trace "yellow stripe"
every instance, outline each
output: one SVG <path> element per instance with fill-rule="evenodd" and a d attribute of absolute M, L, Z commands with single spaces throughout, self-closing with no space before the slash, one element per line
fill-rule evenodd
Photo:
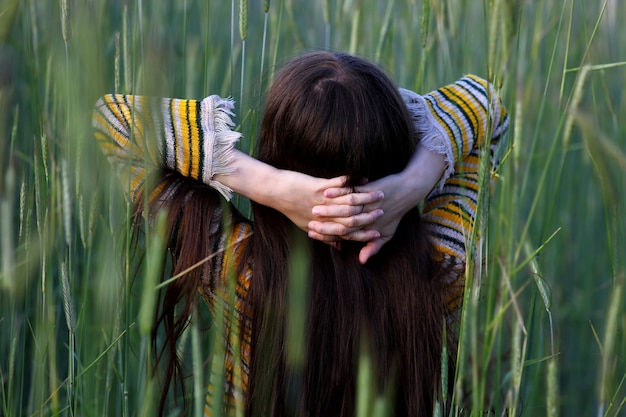
<path fill-rule="evenodd" d="M 467 199 L 466 203 L 470 206 L 471 214 L 465 211 L 460 204 L 449 205 L 448 209 L 456 214 L 461 221 L 457 221 L 457 225 L 460 226 L 459 232 L 463 234 L 468 231 L 468 227 L 469 227 L 473 224 L 474 218 L 473 216 L 476 210 L 476 208 L 471 200 Z"/>
<path fill-rule="evenodd" d="M 187 100 L 176 100 L 178 108 L 177 114 L 179 119 L 180 125 L 180 135 L 179 146 L 182 145 L 182 157 L 180 163 L 180 168 L 179 172 L 185 176 L 188 176 L 189 172 L 189 158 L 190 154 L 189 143 L 189 132 L 187 124 L 188 122 L 188 114 L 186 108 Z"/>
<path fill-rule="evenodd" d="M 131 167 L 131 173 L 132 177 L 130 182 L 131 192 L 131 197 L 134 203 L 138 197 L 138 193 L 144 181 L 145 177 L 145 168 Z"/>
<path fill-rule="evenodd" d="M 131 106 L 126 105 L 123 101 L 121 102 L 122 110 L 128 122 L 128 126 L 134 126 L 134 130 L 129 131 L 129 135 L 131 135 L 135 138 L 134 142 L 139 145 L 143 154 L 143 150 L 144 130 L 143 123 L 140 113 L 134 109 L 135 103 L 135 98 L 138 102 L 143 100 L 140 96 L 132 96 L 130 95 L 126 97 L 130 105 Z"/>
<path fill-rule="evenodd" d="M 448 255 L 456 259 L 458 259 L 462 258 L 464 254 L 461 254 L 444 244 L 440 242 L 438 238 L 434 236 L 433 245 L 434 246 L 436 251 L 445 255 Z"/>
<path fill-rule="evenodd" d="M 449 293 L 444 299 L 445 304 L 448 312 L 455 311 L 461 307 L 463 297 L 464 289 L 464 284 L 462 287 L 460 283 L 451 285 L 452 289 Z"/>
<path fill-rule="evenodd" d="M 198 121 L 196 117 L 197 112 L 197 108 L 198 102 L 194 100 L 189 101 L 189 107 L 188 114 L 189 120 L 191 127 L 191 139 L 192 141 L 191 146 L 194 152 L 191 156 L 191 177 L 195 179 L 199 179 L 200 149 L 200 135 L 198 127 Z"/>
<path fill-rule="evenodd" d="M 474 172 L 465 172 L 460 170 L 456 172 L 460 174 L 458 177 L 453 177 L 449 180 L 447 184 L 451 186 L 456 186 L 464 188 L 466 190 L 471 192 L 471 194 L 477 194 L 479 186 L 476 181 L 470 181 L 470 178 L 476 179 Z M 451 200 L 454 201 L 468 197 L 467 193 L 461 193 L 463 192 L 455 194 Z M 467 173 L 467 176 L 460 176 Z"/>
<path fill-rule="evenodd" d="M 436 209 L 428 213 L 429 217 L 434 217 L 441 221 L 435 222 L 440 225 L 461 235 L 463 235 L 465 231 L 464 225 L 471 224 L 471 220 L 457 205 L 447 204 L 446 210 L 440 209 Z"/>
<path fill-rule="evenodd" d="M 108 141 L 102 143 L 100 143 L 100 146 L 106 156 L 110 156 L 115 154 L 119 149 L 117 146 L 112 143 Z M 104 138 L 99 140 L 104 140 L 108 139 L 108 137 L 104 137 Z"/>
<path fill-rule="evenodd" d="M 165 186 L 165 182 L 161 182 L 158 186 L 155 187 L 148 198 L 148 200 L 150 204 L 160 195 L 163 190 Z"/>
<path fill-rule="evenodd" d="M 480 163 L 480 159 L 478 155 L 473 153 L 471 153 L 462 161 L 462 165 L 466 166 L 471 165 L 475 167 L 476 168 L 471 170 L 475 171 L 478 171 L 478 168 Z"/>
<path fill-rule="evenodd" d="M 95 113 L 93 117 L 106 131 L 117 143 L 120 147 L 125 148 L 130 146 L 130 143 L 126 137 L 121 135 L 111 124 L 108 120 L 99 113 Z M 122 127 L 127 127 L 124 122 L 124 118 L 122 116 L 118 116 L 114 110 L 107 103 L 107 107 L 120 122 L 122 125 Z"/>

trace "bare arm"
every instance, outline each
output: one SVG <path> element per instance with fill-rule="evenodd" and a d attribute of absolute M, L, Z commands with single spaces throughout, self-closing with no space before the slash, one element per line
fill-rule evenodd
<path fill-rule="evenodd" d="M 317 178 L 297 172 L 278 169 L 262 162 L 238 150 L 234 150 L 229 166 L 235 171 L 227 175 L 215 175 L 212 179 L 255 202 L 274 208 L 285 215 L 300 228 L 307 231 L 310 222 L 322 219 L 312 211 L 315 206 L 332 207 L 331 211 L 324 213 L 325 221 L 339 225 L 346 224 L 350 226 L 351 240 L 368 241 L 378 238 L 381 234 L 374 229 L 362 230 L 363 226 L 370 224 L 382 216 L 383 211 L 374 205 L 382 200 L 382 192 L 372 188 L 356 193 L 338 193 L 334 195 L 328 195 L 323 192 L 328 189 L 336 189 L 342 187 L 345 182 L 344 176 L 330 179 Z"/>

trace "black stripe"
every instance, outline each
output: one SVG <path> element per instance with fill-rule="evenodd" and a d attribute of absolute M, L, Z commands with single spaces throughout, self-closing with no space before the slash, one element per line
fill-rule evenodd
<path fill-rule="evenodd" d="M 427 201 L 429 202 L 435 199 L 450 197 L 456 200 L 463 199 L 461 198 L 466 198 L 472 202 L 472 203 L 477 204 L 476 195 L 478 193 L 463 187 L 458 187 L 469 191 L 462 194 L 454 192 L 446 192 L 442 190 L 442 192 L 435 195 Z"/>
<path fill-rule="evenodd" d="M 204 180 L 204 162 L 205 160 L 203 130 L 202 128 L 201 111 L 202 103 L 203 102 L 199 101 L 196 107 L 196 123 L 198 128 L 199 136 L 199 142 L 198 140 L 199 146 L 200 155 L 199 162 L 199 180 L 202 181 Z"/>
<path fill-rule="evenodd" d="M 440 233 L 434 232 L 430 232 L 431 236 L 435 237 L 441 240 L 449 243 L 449 247 L 456 247 L 456 250 L 461 253 L 466 254 L 465 250 L 466 244 L 465 246 L 465 241 L 461 242 L 461 241 L 452 237 L 451 236 Z"/>
<path fill-rule="evenodd" d="M 161 144 L 163 152 L 162 155 L 163 160 L 161 162 L 163 166 L 167 166 L 167 157 L 168 149 L 167 144 L 165 122 L 165 118 L 163 112 L 163 99 L 155 99 L 156 109 L 157 119 L 159 123 L 159 128 L 161 132 Z"/>
<path fill-rule="evenodd" d="M 168 107 L 168 111 L 170 116 L 170 125 L 173 138 L 173 147 L 174 165 L 172 168 L 173 170 L 178 171 L 178 161 L 177 148 L 176 125 L 174 121 L 174 115 L 172 110 L 172 106 L 173 100 L 169 99 Z"/>
<path fill-rule="evenodd" d="M 185 176 L 189 177 L 191 176 L 193 161 L 193 152 L 192 139 L 193 135 L 189 115 L 189 100 L 185 100 L 185 112 L 187 119 L 186 124 L 187 122 L 188 142 L 189 154 L 188 156 L 189 160 L 189 164 L 188 171 Z"/>

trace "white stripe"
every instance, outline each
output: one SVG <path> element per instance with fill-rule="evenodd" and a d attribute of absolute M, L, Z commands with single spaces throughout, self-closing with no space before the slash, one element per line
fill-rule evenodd
<path fill-rule="evenodd" d="M 478 109 L 481 113 L 485 111 L 482 109 L 489 109 L 489 100 L 487 90 L 476 80 L 469 77 L 464 77 L 457 83 L 463 88 L 467 90 L 473 94 L 472 96 L 468 96 L 468 101 L 480 103 L 481 107 Z M 482 87 L 480 89 L 475 86 L 476 83 Z M 493 97 L 497 97 L 493 91 L 492 93 Z"/>
<path fill-rule="evenodd" d="M 179 115 L 181 100 L 173 99 L 172 102 L 174 104 L 172 112 L 175 121 L 176 127 L 176 133 L 175 137 L 177 149 L 177 165 L 176 170 L 182 173 L 184 156 L 183 152 L 182 139 L 182 123 L 181 119 Z"/>
<path fill-rule="evenodd" d="M 166 166 L 171 169 L 175 169 L 174 148 L 174 140 L 173 133 L 171 129 L 170 107 L 169 105 L 170 99 L 163 99 L 161 105 L 162 112 L 163 118 L 163 129 L 165 133 L 166 144 L 165 157 Z"/>
<path fill-rule="evenodd" d="M 211 97 L 208 97 L 201 101 L 201 127 L 203 130 L 203 140 L 204 160 L 201 162 L 203 166 L 203 176 L 202 180 L 206 185 L 210 182 L 213 174 L 212 172 L 213 148 L 215 140 L 215 131 L 212 123 L 208 122 L 213 120 L 213 101 Z"/>

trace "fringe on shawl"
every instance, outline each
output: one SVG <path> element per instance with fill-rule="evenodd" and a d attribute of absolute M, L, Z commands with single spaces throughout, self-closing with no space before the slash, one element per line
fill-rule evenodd
<path fill-rule="evenodd" d="M 407 107 L 413 121 L 414 128 L 421 139 L 420 144 L 432 151 L 443 155 L 447 165 L 446 169 L 435 189 L 440 190 L 443 186 L 445 182 L 454 172 L 455 159 L 451 142 L 442 126 L 436 121 L 425 101 L 423 97 L 410 90 L 399 88 L 399 91 Z"/>
<path fill-rule="evenodd" d="M 236 169 L 229 165 L 233 159 L 234 148 L 236 143 L 241 138 L 241 133 L 231 130 L 234 125 L 232 121 L 234 102 L 231 98 L 222 98 L 216 95 L 212 95 L 202 100 L 201 105 L 201 125 L 203 130 L 205 163 L 204 176 L 201 180 L 222 194 L 227 201 L 230 201 L 232 194 L 232 189 L 212 179 L 216 175 L 229 175 L 235 173 Z"/>

